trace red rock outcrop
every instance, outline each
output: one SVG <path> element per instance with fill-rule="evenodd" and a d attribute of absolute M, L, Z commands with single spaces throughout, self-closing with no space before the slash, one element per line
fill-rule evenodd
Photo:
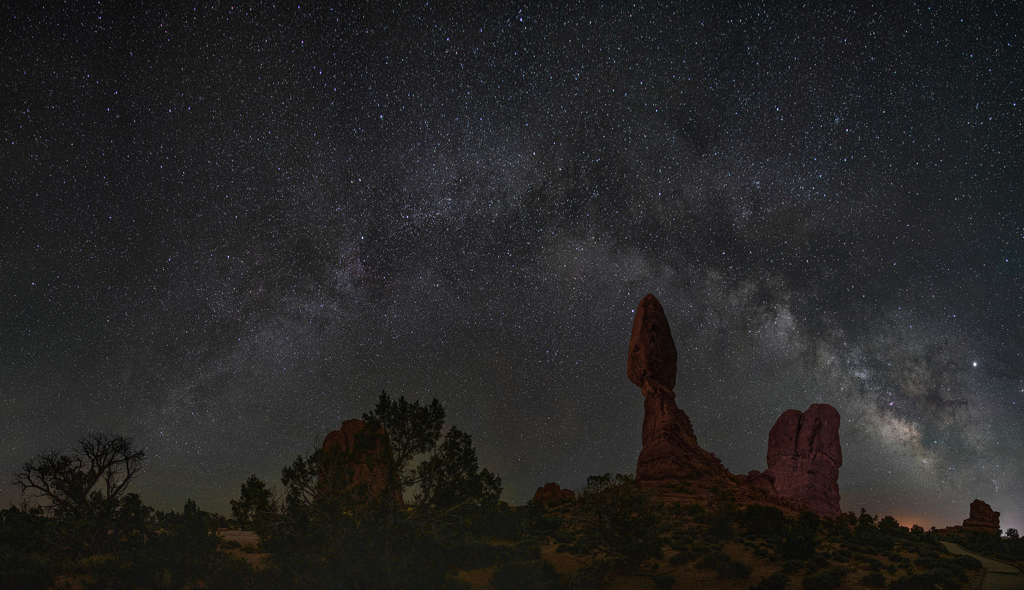
<path fill-rule="evenodd" d="M 345 464 L 345 470 L 334 471 L 329 464 L 320 478 L 321 489 L 326 493 L 331 493 L 330 488 L 334 485 L 342 486 L 346 489 L 365 484 L 367 488 L 369 499 L 376 499 L 390 487 L 396 503 L 403 503 L 397 485 L 388 486 L 385 464 L 391 452 L 389 443 L 383 429 L 379 430 L 376 440 L 367 440 L 371 448 L 364 448 L 356 442 L 366 427 L 366 423 L 358 418 L 343 421 L 341 429 L 330 432 L 325 438 L 322 445 L 324 451 L 340 452 Z"/>
<path fill-rule="evenodd" d="M 660 303 L 652 294 L 648 294 L 641 301 L 637 308 L 632 327 L 627 360 L 627 377 L 636 385 L 642 387 L 645 380 L 660 383 L 670 390 L 674 389 L 676 378 L 677 353 L 666 316 Z"/>
<path fill-rule="evenodd" d="M 804 504 L 810 511 L 820 515 L 835 518 L 841 514 L 838 484 L 839 468 L 842 464 L 842 454 L 839 437 L 840 415 L 834 408 L 827 404 L 812 404 L 805 413 L 790 408 L 779 417 L 769 434 L 767 458 L 768 470 L 763 474 L 758 474 L 769 480 L 780 497 L 793 502 Z M 758 479 L 753 471 L 746 479 L 754 484 Z"/>
<path fill-rule="evenodd" d="M 990 505 L 983 501 L 976 499 L 970 504 L 970 510 L 969 517 L 963 521 L 962 527 L 966 529 L 984 531 L 998 531 L 1000 513 L 993 511 Z"/>
<path fill-rule="evenodd" d="M 645 412 L 642 430 L 642 449 L 637 462 L 636 481 L 642 484 L 676 483 L 696 471 L 727 476 L 727 472 L 717 457 L 698 446 L 689 417 L 676 404 L 673 388 L 675 384 L 677 353 L 663 308 L 653 294 L 647 294 L 638 305 L 632 328 L 627 360 L 627 377 L 635 384 L 639 386 L 644 397 Z"/>
<path fill-rule="evenodd" d="M 562 489 L 557 483 L 551 482 L 537 489 L 532 501 L 547 505 L 554 505 L 561 504 L 575 500 L 576 498 L 574 491 L 570 489 Z"/>

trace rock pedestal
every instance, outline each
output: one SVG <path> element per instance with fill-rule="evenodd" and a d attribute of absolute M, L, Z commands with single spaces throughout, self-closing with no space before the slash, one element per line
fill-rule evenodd
<path fill-rule="evenodd" d="M 672 482 L 684 479 L 693 472 L 701 470 L 722 475 L 728 474 L 718 458 L 698 446 L 689 417 L 676 404 L 673 388 L 675 384 L 677 353 L 663 308 L 653 295 L 647 294 L 638 306 L 633 324 L 627 360 L 627 376 L 635 384 L 639 386 L 644 397 L 645 412 L 642 430 L 642 450 L 637 461 L 636 482 L 643 483 Z"/>
<path fill-rule="evenodd" d="M 834 408 L 827 404 L 812 404 L 805 413 L 792 409 L 782 413 L 769 433 L 767 458 L 768 469 L 763 475 L 770 481 L 780 497 L 806 506 L 810 511 L 823 516 L 836 518 L 841 514 L 838 484 L 839 468 L 842 464 L 842 452 L 839 437 L 840 415 Z"/>
<path fill-rule="evenodd" d="M 663 308 L 653 295 L 647 294 L 638 305 L 632 328 L 627 359 L 627 377 L 641 389 L 644 399 L 643 446 L 637 461 L 636 480 L 639 484 L 668 493 L 676 493 L 688 487 L 671 485 L 696 476 L 707 484 L 704 489 L 725 489 L 731 487 L 751 502 L 766 503 L 794 510 L 803 506 L 820 516 L 840 517 L 838 479 L 842 456 L 838 433 L 840 420 L 838 412 L 828 404 L 814 404 L 805 413 L 790 409 L 780 417 L 769 433 L 768 468 L 764 473 L 752 471 L 746 476 L 732 476 L 717 457 L 699 446 L 689 416 L 677 406 L 675 393 L 677 353 Z"/>

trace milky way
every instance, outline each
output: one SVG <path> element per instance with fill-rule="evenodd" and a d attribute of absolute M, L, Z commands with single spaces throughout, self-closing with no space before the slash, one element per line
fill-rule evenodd
<path fill-rule="evenodd" d="M 1024 53 L 1019 2 L 956 10 L 940 7 L 887 10 L 720 5 L 701 9 L 540 8 L 512 3 L 485 13 L 419 3 L 363 12 L 313 9 L 2 10 L 0 63 L 0 409 L 0 471 L 11 473 L 27 458 L 96 430 L 133 436 L 148 456 L 134 490 L 159 509 L 179 508 L 187 498 L 223 513 L 250 472 L 276 484 L 282 467 L 346 420 L 369 410 L 380 391 L 444 403 L 450 422 L 471 433 L 482 463 L 503 477 L 505 500 L 523 504 L 545 481 L 578 488 L 589 474 L 633 471 L 640 447 L 641 395 L 624 374 L 634 305 L 649 291 L 663 303 L 679 350 L 678 404 L 691 416 L 699 442 L 735 473 L 764 468 L 768 430 L 783 411 L 825 401 L 842 414 L 841 506 L 931 526 L 958 524 L 976 497 L 1002 512 L 1003 527 L 1024 528 L 1024 330 Z M 16 488 L 4 483 L 0 500 L 16 500 Z"/>

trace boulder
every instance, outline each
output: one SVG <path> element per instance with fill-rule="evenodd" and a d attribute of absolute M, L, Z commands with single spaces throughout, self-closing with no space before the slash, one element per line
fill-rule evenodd
<path fill-rule="evenodd" d="M 638 306 L 633 324 L 627 359 L 627 377 L 640 388 L 644 398 L 644 419 L 642 429 L 642 449 L 637 462 L 636 481 L 644 485 L 660 482 L 677 482 L 696 472 L 724 475 L 728 474 L 718 458 L 698 445 L 691 422 L 686 413 L 676 405 L 673 388 L 675 384 L 677 353 L 663 308 L 653 294 L 647 294 Z"/>
<path fill-rule="evenodd" d="M 557 483 L 551 482 L 541 487 L 538 487 L 533 498 L 534 502 L 547 505 L 554 505 L 561 504 L 572 501 L 576 499 L 575 493 L 570 489 L 562 489 Z"/>
<path fill-rule="evenodd" d="M 645 381 L 659 383 L 669 390 L 674 389 L 676 378 L 677 353 L 665 313 L 660 303 L 652 294 L 648 294 L 640 301 L 635 314 L 630 340 L 627 361 L 627 376 L 635 385 L 643 387 Z"/>
<path fill-rule="evenodd" d="M 990 505 L 983 501 L 976 499 L 970 504 L 970 510 L 969 517 L 963 521 L 963 528 L 967 529 L 983 531 L 999 531 L 1000 526 L 999 521 L 1000 513 L 993 511 Z"/>
<path fill-rule="evenodd" d="M 822 516 L 836 518 L 841 514 L 838 483 L 839 469 L 842 464 L 842 454 L 839 436 L 840 417 L 838 411 L 828 404 L 812 404 L 805 413 L 790 408 L 779 417 L 769 434 L 767 458 L 768 470 L 762 475 L 769 480 L 780 497 L 795 503 L 804 504 L 810 511 Z"/>

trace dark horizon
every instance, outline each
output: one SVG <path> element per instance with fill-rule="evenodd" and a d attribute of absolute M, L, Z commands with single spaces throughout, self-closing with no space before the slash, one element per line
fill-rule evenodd
<path fill-rule="evenodd" d="M 69 449 L 82 434 L 99 431 L 132 436 L 148 455 L 133 490 L 158 509 L 179 511 L 187 498 L 223 515 L 249 473 L 278 485 L 281 468 L 349 419 L 369 411 L 379 393 L 444 403 L 449 421 L 472 435 L 481 463 L 502 477 L 506 500 L 522 505 L 547 481 L 578 489 L 590 474 L 633 473 L 641 444 L 642 396 L 624 375 L 633 307 L 650 291 L 662 302 L 679 352 L 677 404 L 691 417 L 698 441 L 735 474 L 764 469 L 768 432 L 782 411 L 828 402 L 842 415 L 841 508 L 939 528 L 960 523 L 977 497 L 1002 513 L 1001 527 L 1024 529 L 1024 322 L 1024 102 L 1024 18 L 1019 4 L 891 9 L 818 7 L 572 8 L 507 5 L 487 12 L 398 3 L 366 9 L 0 9 L 4 117 L 0 145 L 0 403 L 7 426 L 0 447 L 0 506 L 18 498 L 9 477 L 26 459 L 52 448 Z"/>

